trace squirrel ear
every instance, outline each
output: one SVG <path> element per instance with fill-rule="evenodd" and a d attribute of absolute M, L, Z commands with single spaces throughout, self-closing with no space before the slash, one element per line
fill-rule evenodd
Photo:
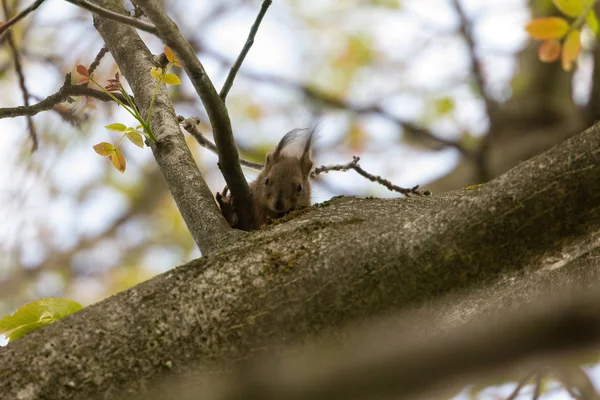
<path fill-rule="evenodd" d="M 302 173 L 304 176 L 308 176 L 310 173 L 313 167 L 313 161 L 310 155 L 310 151 L 309 153 L 305 153 L 300 160 L 301 169 Z"/>
<path fill-rule="evenodd" d="M 270 167 L 273 161 L 274 157 L 274 153 L 269 153 L 266 155 L 265 162 L 265 169 Z"/>

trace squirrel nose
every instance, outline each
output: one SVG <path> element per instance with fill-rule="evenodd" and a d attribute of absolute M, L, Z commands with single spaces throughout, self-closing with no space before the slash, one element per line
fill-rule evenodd
<path fill-rule="evenodd" d="M 280 198 L 276 201 L 275 205 L 275 209 L 280 212 L 284 211 L 284 203 L 282 198 Z"/>

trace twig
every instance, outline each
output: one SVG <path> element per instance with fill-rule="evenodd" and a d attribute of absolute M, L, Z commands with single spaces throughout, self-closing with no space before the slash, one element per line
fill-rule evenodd
<path fill-rule="evenodd" d="M 157 30 L 155 26 L 130 16 L 117 13 L 94 4 L 86 0 L 65 0 L 68 2 L 92 12 L 105 18 L 109 19 L 129 25 L 146 32 L 157 35 Z"/>
<path fill-rule="evenodd" d="M 234 205 L 240 220 L 240 227 L 245 230 L 251 230 L 256 228 L 256 224 L 252 215 L 251 204 L 252 204 L 248 184 L 243 174 L 239 160 L 239 155 L 236 147 L 228 111 L 198 58 L 194 49 L 191 45 L 182 35 L 175 22 L 171 20 L 158 0 L 135 1 L 155 25 L 159 36 L 167 46 L 172 49 L 192 83 L 206 110 L 212 126 L 219 159 L 218 164 L 233 197 Z"/>
<path fill-rule="evenodd" d="M 423 191 L 418 191 L 419 185 L 417 185 L 411 188 L 403 188 L 393 184 L 390 181 L 378 176 L 373 175 L 364 170 L 358 163 L 360 158 L 356 156 L 353 156 L 353 161 L 342 165 L 331 165 L 318 167 L 311 172 L 311 179 L 322 173 L 327 173 L 330 171 L 345 171 L 352 169 L 362 176 L 373 182 L 376 182 L 386 187 L 388 190 L 398 192 L 407 196 L 413 194 L 421 196 L 428 196 L 432 193 L 427 190 Z"/>
<path fill-rule="evenodd" d="M 91 75 L 96 69 L 99 65 L 101 61 L 104 56 L 108 51 L 108 49 L 105 45 L 99 52 L 96 56 L 94 60 L 90 65 L 88 69 L 88 73 Z"/>
<path fill-rule="evenodd" d="M 478 181 L 483 182 L 489 180 L 490 176 L 486 162 L 491 140 L 493 136 L 495 128 L 494 120 L 495 104 L 486 92 L 485 82 L 481 60 L 477 54 L 475 42 L 472 33 L 472 24 L 468 19 L 461 5 L 459 0 L 452 0 L 460 21 L 460 31 L 466 43 L 469 56 L 471 73 L 474 78 L 479 92 L 483 100 L 485 112 L 490 122 L 490 126 L 489 130 L 482 140 L 480 146 L 474 159 L 478 173 Z"/>
<path fill-rule="evenodd" d="M 536 379 L 536 383 L 534 391 L 532 398 L 532 400 L 538 400 L 541 394 L 541 388 L 543 376 L 542 373 L 538 373 Z"/>
<path fill-rule="evenodd" d="M 206 148 L 213 153 L 218 155 L 217 147 L 211 142 L 202 135 L 197 126 L 199 119 L 195 117 L 188 118 L 186 119 L 181 116 L 178 116 L 178 121 L 186 131 L 192 135 L 201 146 Z M 250 161 L 240 158 L 240 164 L 243 166 L 254 169 L 259 171 L 263 169 L 263 164 L 258 163 Z"/>
<path fill-rule="evenodd" d="M 24 73 L 22 67 L 20 53 L 15 43 L 11 32 L 7 32 L 7 40 L 13 56 L 16 72 L 19 80 L 19 84 L 22 94 L 25 107 L 29 107 L 29 99 L 30 95 L 26 86 Z M 30 139 L 32 140 L 31 152 L 35 152 L 38 147 L 38 139 L 34 122 L 33 121 L 32 116 L 27 116 L 27 121 Z M 9 16 L 9 9 L 7 4 L 7 0 L 2 0 L 2 5 L 4 13 L 7 19 Z"/>
<path fill-rule="evenodd" d="M 535 371 L 532 371 L 519 381 L 518 384 L 513 391 L 505 400 L 515 400 L 516 398 L 519 394 L 521 390 L 527 383 L 531 378 L 534 375 Z"/>
<path fill-rule="evenodd" d="M 95 98 L 105 102 L 114 101 L 106 93 L 96 90 L 90 88 L 85 85 L 73 85 L 70 83 L 71 79 L 71 75 L 67 74 L 62 87 L 55 93 L 36 104 L 29 106 L 23 106 L 8 108 L 0 108 L 0 119 L 5 118 L 10 118 L 22 116 L 33 116 L 41 112 L 52 109 L 56 105 L 67 100 L 71 96 L 85 96 Z M 113 94 L 122 101 L 125 102 L 127 101 L 119 94 Z"/>
<path fill-rule="evenodd" d="M 233 84 L 233 82 L 246 56 L 254 42 L 255 37 L 263 18 L 272 2 L 272 0 L 264 0 L 254 23 L 251 28 L 247 39 L 240 53 L 233 66 L 232 66 L 224 84 L 219 95 L 224 102 Z"/>
<path fill-rule="evenodd" d="M 32 12 L 36 10 L 45 0 L 36 0 L 33 4 L 26 8 L 6 22 L 0 26 L 0 39 L 3 34 L 7 31 L 15 24 Z M 5 16 L 8 18 L 8 15 Z"/>

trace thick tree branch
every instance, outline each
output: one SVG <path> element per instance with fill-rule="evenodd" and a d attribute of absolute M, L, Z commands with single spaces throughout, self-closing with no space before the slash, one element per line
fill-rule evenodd
<path fill-rule="evenodd" d="M 217 92 L 196 55 L 194 50 L 181 34 L 177 26 L 168 16 L 160 3 L 156 0 L 149 0 L 145 1 L 135 1 L 157 28 L 159 37 L 174 51 L 191 81 L 205 107 L 213 128 L 215 140 L 219 155 L 219 167 L 232 194 L 236 211 L 240 219 L 241 227 L 246 230 L 254 229 L 256 225 L 251 210 L 251 199 L 248 184 L 243 175 L 227 109 Z"/>
<path fill-rule="evenodd" d="M 204 255 L 220 246 L 234 233 L 223 217 L 210 190 L 200 173 L 181 132 L 165 86 L 161 85 L 156 95 L 151 118 L 151 124 L 159 141 L 152 148 L 157 163 L 192 236 Z M 148 73 L 154 65 L 153 57 L 133 27 L 100 17 L 95 15 L 94 22 L 106 45 L 132 89 L 138 107 L 143 115 L 147 114 L 156 83 L 155 79 Z M 96 5 L 121 14 L 125 13 L 120 0 L 93 0 Z"/>
<path fill-rule="evenodd" d="M 247 39 L 238 57 L 232 67 L 219 94 L 220 98 L 225 102 L 227 95 L 233 84 L 235 78 L 246 56 L 254 42 L 255 37 L 261 22 L 269 7 L 272 3 L 272 0 L 264 0 L 254 23 L 251 28 Z"/>
<path fill-rule="evenodd" d="M 598 282 L 599 258 L 589 259 L 577 268 L 566 268 L 570 260 L 600 245 L 600 127 L 595 126 L 480 188 L 426 197 L 395 199 L 338 199 L 305 212 L 293 220 L 248 235 L 213 254 L 166 273 L 19 339 L 0 354 L 0 375 L 12 378 L 0 380 L 0 391 L 9 398 L 26 389 L 30 399 L 38 397 L 69 399 L 101 395 L 109 398 L 130 391 L 143 391 L 167 369 L 173 374 L 185 373 L 193 366 L 208 369 L 216 362 L 232 362 L 246 359 L 265 347 L 290 344 L 362 319 L 428 303 L 435 297 L 488 283 L 470 309 L 456 300 L 456 307 L 437 315 L 437 328 L 452 326 L 481 312 L 495 313 L 501 307 L 520 307 L 516 299 L 523 295 L 527 301 L 566 289 L 565 278 L 580 274 L 579 285 L 590 288 Z M 541 277 L 548 277 L 548 282 L 500 300 L 494 289 Z M 436 327 L 402 324 L 406 328 L 428 331 Z M 130 42 L 123 48 L 131 52 Z"/>
<path fill-rule="evenodd" d="M 157 35 L 156 27 L 129 15 L 118 13 L 97 5 L 86 0 L 66 0 L 67 2 L 92 12 L 93 13 L 107 19 L 126 24 L 146 32 Z"/>

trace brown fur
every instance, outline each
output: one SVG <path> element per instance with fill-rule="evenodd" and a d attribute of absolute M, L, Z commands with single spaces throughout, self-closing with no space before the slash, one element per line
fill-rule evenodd
<path fill-rule="evenodd" d="M 267 155 L 264 168 L 249 186 L 250 193 L 253 204 L 253 213 L 257 227 L 263 226 L 271 219 L 279 218 L 298 207 L 311 205 L 311 195 L 310 172 L 313 166 L 313 161 L 311 155 L 311 149 L 314 131 L 309 134 L 302 153 L 299 157 L 283 154 L 285 147 L 296 137 L 298 130 L 293 130 L 283 137 L 274 151 Z M 226 195 L 228 191 L 224 190 L 223 194 L 217 194 L 217 199 L 224 215 L 230 224 L 236 228 L 238 220 L 234 210 L 231 197 Z"/>

